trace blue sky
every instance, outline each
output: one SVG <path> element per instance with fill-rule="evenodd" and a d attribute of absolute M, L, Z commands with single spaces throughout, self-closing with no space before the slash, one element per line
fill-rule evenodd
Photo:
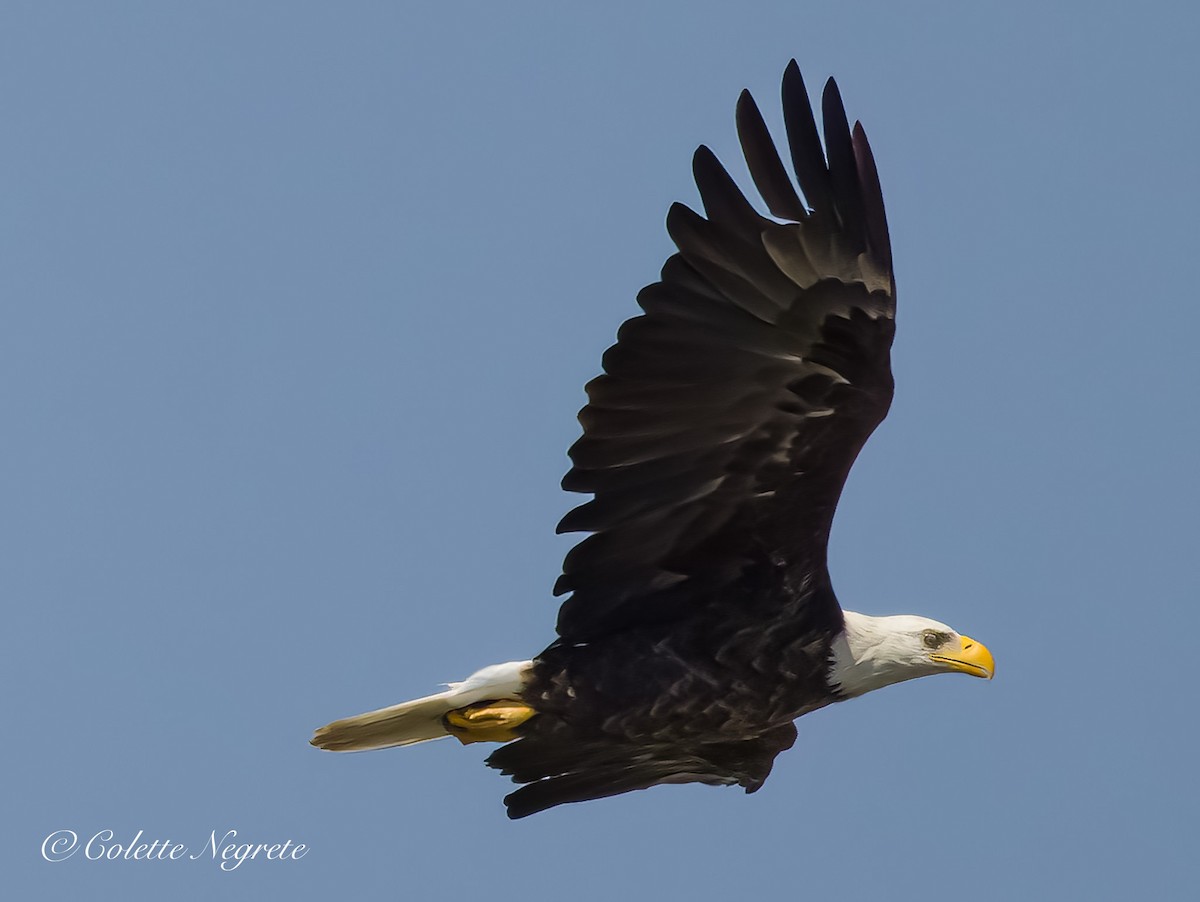
<path fill-rule="evenodd" d="M 440 898 L 482 892 L 495 899 L 786 898 L 1181 898 L 1195 882 L 1197 550 L 1197 177 L 1196 12 L 1186 4 L 609 3 L 582 11 L 559 4 L 77 4 L 9 2 L 0 13 L 0 423 L 0 594 L 4 599 L 5 812 L 0 831 L 6 880 L 20 898 Z M 704 141 L 739 174 L 732 107 L 747 86 L 776 126 L 779 76 L 794 55 L 813 87 L 833 73 L 876 149 L 892 230 L 900 296 L 896 405 L 854 469 L 834 530 L 831 566 L 844 605 L 871 613 L 919 612 L 948 622 L 991 646 L 999 668 L 992 684 L 957 677 L 917 681 L 811 715 L 761 793 L 674 786 L 508 822 L 500 801 L 509 784 L 480 765 L 486 750 L 445 743 L 350 757 L 308 747 L 311 729 L 338 716 L 422 694 L 483 664 L 534 654 L 553 637 L 552 585 L 570 541 L 552 528 L 574 499 L 558 490 L 585 380 L 671 249 L 662 220 L 671 201 L 695 202 L 689 156 Z M 41 841 L 57 829 L 171 840 L 200 851 L 212 831 L 310 847 L 300 861 L 250 863 L 224 874 L 211 862 L 43 861 Z"/>

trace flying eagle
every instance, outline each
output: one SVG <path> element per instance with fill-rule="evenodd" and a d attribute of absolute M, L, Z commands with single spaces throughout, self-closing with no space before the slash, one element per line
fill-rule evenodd
<path fill-rule="evenodd" d="M 823 95 L 824 151 L 799 68 L 793 60 L 782 78 L 782 105 L 794 185 L 750 93 L 741 93 L 735 119 L 748 169 L 771 217 L 756 212 L 708 147 L 698 148 L 692 164 L 705 215 L 675 203 L 666 224 L 678 251 L 636 299 L 644 313 L 625 322 L 603 360 L 604 373 L 590 383 L 563 489 L 595 496 L 563 517 L 559 532 L 589 532 L 567 555 L 554 594 L 571 594 L 558 611 L 557 639 L 533 660 L 488 666 L 444 692 L 331 723 L 317 731 L 311 744 L 338 752 L 401 746 L 443 737 L 504 743 L 485 762 L 524 785 L 504 799 L 510 817 L 669 783 L 738 784 L 753 793 L 765 782 L 776 757 L 796 740 L 795 719 L 817 709 L 903 680 L 950 671 L 991 679 L 994 659 L 983 645 L 936 621 L 917 616 L 869 616 L 840 608 L 827 570 L 827 543 L 838 498 L 859 450 L 887 412 L 894 392 L 889 355 L 894 333 L 895 291 L 890 243 L 877 169 L 862 125 L 849 126 L 835 81 L 828 80 Z"/>

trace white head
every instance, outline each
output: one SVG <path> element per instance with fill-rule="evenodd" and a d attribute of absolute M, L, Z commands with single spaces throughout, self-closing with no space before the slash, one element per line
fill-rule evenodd
<path fill-rule="evenodd" d="M 990 679 L 994 672 L 993 657 L 985 646 L 955 631 L 945 624 L 923 617 L 908 615 L 874 617 L 845 610 L 845 630 L 835 640 L 832 650 L 833 661 L 828 681 L 846 697 L 852 697 L 895 683 L 936 673 L 959 672 Z"/>

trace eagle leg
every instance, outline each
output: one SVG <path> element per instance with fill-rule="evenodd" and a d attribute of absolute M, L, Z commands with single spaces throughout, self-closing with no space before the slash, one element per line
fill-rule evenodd
<path fill-rule="evenodd" d="M 521 702 L 513 700 L 499 700 L 480 703 L 448 711 L 442 719 L 447 731 L 464 745 L 476 742 L 508 742 L 519 737 L 515 729 L 538 713 L 535 709 Z"/>

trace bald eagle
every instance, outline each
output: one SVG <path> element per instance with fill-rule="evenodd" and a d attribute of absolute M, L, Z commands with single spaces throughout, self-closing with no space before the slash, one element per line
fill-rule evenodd
<path fill-rule="evenodd" d="M 822 97 L 824 150 L 799 68 L 793 60 L 782 78 L 782 103 L 793 182 L 748 91 L 740 95 L 735 120 L 748 169 L 771 217 L 755 210 L 707 146 L 697 149 L 692 164 L 705 215 L 675 203 L 666 224 L 678 251 L 636 299 L 644 312 L 624 323 L 588 392 L 563 489 L 595 496 L 563 517 L 558 531 L 590 533 L 567 554 L 554 594 L 571 594 L 558 611 L 557 639 L 531 660 L 489 666 L 443 692 L 331 723 L 317 730 L 311 744 L 338 752 L 402 746 L 443 737 L 505 743 L 485 761 L 523 786 L 504 799 L 510 817 L 519 818 L 556 806 L 677 782 L 761 788 L 778 754 L 795 743 L 798 716 L 915 676 L 954 672 L 991 679 L 995 665 L 986 647 L 942 623 L 918 616 L 869 616 L 840 608 L 827 570 L 827 540 L 838 499 L 855 457 L 888 410 L 894 392 L 889 355 L 894 333 L 895 293 L 890 242 L 876 166 L 861 124 L 850 128 L 835 81 L 828 80 Z"/>

